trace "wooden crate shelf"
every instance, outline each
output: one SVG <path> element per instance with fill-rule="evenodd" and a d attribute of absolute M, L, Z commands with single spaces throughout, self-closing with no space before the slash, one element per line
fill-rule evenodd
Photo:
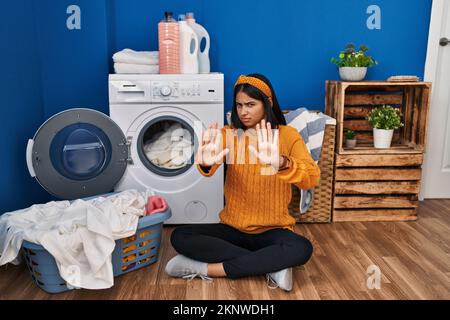
<path fill-rule="evenodd" d="M 334 168 L 333 209 L 332 221 L 411 221 L 417 219 L 418 198 L 426 137 L 426 133 L 431 87 L 431 83 L 421 82 L 401 83 L 379 82 L 353 82 L 327 81 L 325 113 L 337 119 L 337 131 Z M 384 104 L 389 104 L 401 110 L 405 126 L 400 130 L 396 130 L 391 148 L 387 149 L 374 149 L 372 130 L 365 118 L 370 110 Z M 356 131 L 358 140 L 357 147 L 350 149 L 345 149 L 344 130 L 349 129 Z"/>
<path fill-rule="evenodd" d="M 373 108 L 387 104 L 399 109 L 403 115 L 404 127 L 394 131 L 393 142 L 393 147 L 404 151 L 404 147 L 413 151 L 423 152 L 425 147 L 426 135 L 431 88 L 431 82 L 384 82 L 376 81 L 356 82 L 326 81 L 326 90 L 325 113 L 337 119 L 337 125 L 336 152 L 341 153 L 350 153 L 373 148 L 373 133 L 366 117 Z M 345 149 L 344 130 L 354 130 L 357 136 L 357 149 Z"/>
<path fill-rule="evenodd" d="M 350 182 L 346 181 L 344 182 L 335 182 L 335 194 L 338 195 L 345 194 L 343 195 L 352 194 L 417 194 L 419 191 L 419 181 L 379 181 L 375 182 L 359 181 L 352 181 Z"/>
<path fill-rule="evenodd" d="M 347 168 L 337 168 L 335 172 L 335 181 L 387 181 L 409 181 L 420 180 L 421 176 L 421 168 L 398 168 L 394 167 L 370 168 Z"/>
<path fill-rule="evenodd" d="M 356 221 L 412 221 L 417 220 L 416 208 L 412 209 L 381 209 L 359 210 L 340 210 L 334 211 L 333 216 L 333 221 L 337 222 Z"/>
<path fill-rule="evenodd" d="M 335 164 L 335 168 L 342 167 L 403 167 L 420 166 L 423 161 L 423 153 L 415 154 L 417 153 L 407 154 L 380 154 L 375 153 L 371 154 L 342 154 L 336 155 Z"/>
<path fill-rule="evenodd" d="M 333 209 L 333 221 L 409 221 L 417 219 L 418 196 L 420 189 L 421 169 L 423 154 L 412 153 L 408 154 L 355 154 L 349 155 L 336 153 L 334 184 Z"/>
<path fill-rule="evenodd" d="M 413 195 L 398 195 L 389 197 L 375 196 L 367 196 L 369 195 L 359 196 L 352 195 L 347 197 L 338 197 L 334 200 L 335 209 L 348 209 L 387 208 L 418 208 L 418 201 L 417 196 Z"/>

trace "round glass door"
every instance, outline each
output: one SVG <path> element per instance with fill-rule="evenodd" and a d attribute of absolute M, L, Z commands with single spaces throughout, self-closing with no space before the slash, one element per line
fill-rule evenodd
<path fill-rule="evenodd" d="M 57 171 L 66 178 L 74 180 L 87 180 L 97 177 L 107 166 L 111 159 L 111 142 L 104 132 L 99 128 L 87 123 L 73 124 L 64 128 L 56 134 L 50 146 L 50 158 L 55 169 Z"/>
<path fill-rule="evenodd" d="M 178 175 L 188 170 L 194 163 L 196 139 L 193 128 L 185 120 L 171 116 L 162 116 L 154 119 L 147 123 L 141 131 L 138 138 L 138 153 L 143 164 L 150 170 L 158 175 L 167 176 L 173 176 Z"/>
<path fill-rule="evenodd" d="M 118 125 L 106 115 L 96 110 L 81 108 L 76 108 L 63 111 L 51 117 L 39 128 L 34 137 L 30 158 L 37 180 L 48 192 L 61 199 L 73 199 L 94 196 L 112 191 L 115 185 L 122 177 L 127 166 L 128 150 L 126 138 Z"/>

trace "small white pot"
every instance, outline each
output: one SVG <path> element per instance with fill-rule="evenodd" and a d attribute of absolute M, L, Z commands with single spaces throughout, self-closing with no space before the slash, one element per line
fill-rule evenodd
<path fill-rule="evenodd" d="M 350 139 L 352 140 L 346 139 L 346 147 L 350 149 L 350 148 L 354 148 L 356 145 L 357 140 L 355 139 Z"/>
<path fill-rule="evenodd" d="M 390 148 L 391 143 L 393 135 L 394 129 L 387 130 L 383 129 L 379 129 L 373 128 L 374 146 L 376 148 L 382 149 L 389 148 Z"/>
<path fill-rule="evenodd" d="M 347 81 L 360 81 L 364 79 L 367 73 L 367 67 L 340 67 L 339 69 L 339 73 L 342 80 Z"/>

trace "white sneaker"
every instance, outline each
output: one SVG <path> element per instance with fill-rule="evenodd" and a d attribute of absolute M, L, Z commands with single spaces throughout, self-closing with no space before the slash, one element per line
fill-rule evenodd
<path fill-rule="evenodd" d="M 170 260 L 167 264 L 165 270 L 168 275 L 175 277 L 180 277 L 191 280 L 197 276 L 204 280 L 211 280 L 213 279 L 207 276 L 207 263 L 202 262 L 191 259 L 183 255 L 177 255 Z"/>
<path fill-rule="evenodd" d="M 286 291 L 291 291 L 292 289 L 293 284 L 292 273 L 292 268 L 287 268 L 276 272 L 269 273 L 266 275 L 267 279 L 267 283 L 270 289 L 275 289 L 279 287 L 280 288 Z M 274 284 L 275 286 L 271 285 Z"/>

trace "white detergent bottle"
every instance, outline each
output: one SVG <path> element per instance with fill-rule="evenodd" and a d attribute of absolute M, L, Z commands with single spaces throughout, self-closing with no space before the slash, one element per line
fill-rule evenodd
<path fill-rule="evenodd" d="M 210 63 L 209 56 L 210 42 L 210 38 L 208 33 L 204 27 L 199 24 L 195 22 L 194 14 L 191 12 L 186 13 L 186 20 L 190 26 L 194 29 L 198 37 L 199 45 L 198 55 L 199 67 L 199 73 L 210 73 Z M 205 45 L 202 51 L 201 47 L 203 39 L 205 40 Z"/>
<path fill-rule="evenodd" d="M 199 48 L 199 41 L 196 33 L 193 29 L 187 22 L 184 15 L 179 15 L 179 19 L 178 24 L 179 24 L 180 40 L 180 68 L 182 74 L 198 74 L 199 72 L 198 52 Z"/>

